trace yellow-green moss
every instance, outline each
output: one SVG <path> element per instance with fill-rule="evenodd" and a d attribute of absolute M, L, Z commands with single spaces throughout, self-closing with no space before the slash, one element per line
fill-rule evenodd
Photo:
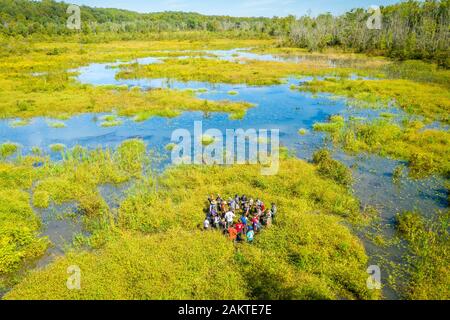
<path fill-rule="evenodd" d="M 367 106 L 372 107 L 379 103 L 386 106 L 390 103 L 398 106 L 408 113 L 421 115 L 430 120 L 437 120 L 445 123 L 449 123 L 450 105 L 450 92 L 447 87 L 440 84 L 426 83 L 422 83 L 409 80 L 343 80 L 317 80 L 304 83 L 300 90 L 316 92 L 329 92 L 340 96 L 344 96 L 356 101 L 363 101 L 367 103 Z"/>
<path fill-rule="evenodd" d="M 8 142 L 6 142 L 0 145 L 0 156 L 1 158 L 5 158 L 10 156 L 16 153 L 18 149 L 18 145 L 14 143 Z"/>
<path fill-rule="evenodd" d="M 423 123 L 416 121 L 405 121 L 402 125 L 390 119 L 377 119 L 369 121 L 361 121 L 352 119 L 346 122 L 342 119 L 332 117 L 329 123 L 318 123 L 314 124 L 314 129 L 320 131 L 325 131 L 329 133 L 333 141 L 343 146 L 346 151 L 353 152 L 369 152 L 398 159 L 401 159 L 409 161 L 410 176 L 418 178 L 424 177 L 434 174 L 441 174 L 447 177 L 450 173 L 450 132 L 440 129 L 424 129 Z"/>
<path fill-rule="evenodd" d="M 59 259 L 43 271 L 33 273 L 4 298 L 8 299 L 158 299 L 243 299 L 247 297 L 244 281 L 234 260 L 234 249 L 232 243 L 219 233 L 188 232 L 178 229 L 174 229 L 165 233 L 147 236 L 125 233 L 108 243 L 94 255 L 87 252 L 69 254 L 66 258 Z M 69 290 L 66 285 L 67 269 L 71 265 L 77 265 L 81 272 L 81 290 Z M 50 281 L 43 281 L 46 277 Z"/>

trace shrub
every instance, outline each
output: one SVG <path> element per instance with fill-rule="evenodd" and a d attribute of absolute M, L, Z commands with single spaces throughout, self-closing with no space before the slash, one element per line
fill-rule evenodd
<path fill-rule="evenodd" d="M 412 240 L 420 235 L 418 234 L 423 231 L 424 226 L 424 222 L 422 217 L 419 213 L 415 212 L 411 212 L 407 211 L 397 215 L 396 218 L 396 227 L 399 232 L 406 238 Z"/>
<path fill-rule="evenodd" d="M 1 158 L 5 158 L 10 156 L 17 152 L 18 148 L 18 145 L 14 143 L 7 142 L 0 145 L 0 156 Z"/>
<path fill-rule="evenodd" d="M 326 150 L 319 150 L 313 154 L 313 163 L 317 164 L 318 172 L 325 177 L 329 178 L 342 185 L 346 186 L 350 186 L 352 182 L 352 175 L 350 170 L 343 164 L 331 158 L 331 154 Z"/>

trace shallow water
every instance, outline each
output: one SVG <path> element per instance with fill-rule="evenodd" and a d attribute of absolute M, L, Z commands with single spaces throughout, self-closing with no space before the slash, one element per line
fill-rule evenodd
<path fill-rule="evenodd" d="M 348 107 L 345 100 L 332 98 L 327 95 L 314 96 L 308 93 L 290 89 L 291 84 L 298 84 L 309 79 L 288 79 L 284 85 L 256 86 L 221 84 L 214 84 L 193 81 L 185 82 L 163 79 L 116 79 L 117 63 L 94 64 L 78 69 L 77 80 L 83 83 L 97 85 L 125 85 L 129 87 L 138 86 L 142 88 L 208 89 L 197 93 L 200 98 L 215 100 L 247 101 L 255 104 L 241 120 L 230 120 L 227 113 L 185 112 L 174 118 L 153 117 L 143 122 L 136 122 L 129 118 L 120 118 L 124 122 L 119 126 L 106 128 L 101 126 L 101 117 L 107 114 L 81 114 L 64 121 L 66 128 L 53 128 L 48 125 L 49 118 L 34 118 L 28 125 L 20 127 L 11 127 L 12 120 L 0 120 L 0 143 L 7 141 L 19 143 L 23 154 L 30 153 L 32 148 L 36 146 L 50 153 L 53 159 L 59 160 L 59 153 L 51 153 L 49 146 L 59 142 L 69 147 L 79 145 L 90 148 L 103 147 L 115 147 L 125 140 L 132 138 L 142 138 L 150 148 L 168 156 L 165 146 L 171 142 L 171 134 L 175 129 L 184 128 L 193 133 L 194 121 L 202 121 L 203 129 L 216 128 L 225 133 L 225 129 L 280 129 L 280 143 L 294 151 L 299 158 L 310 159 L 313 152 L 322 147 L 326 143 L 324 134 L 313 132 L 312 127 L 315 122 L 325 122 L 330 115 L 340 113 L 346 116 L 358 116 L 371 117 L 377 115 L 379 111 L 353 109 Z M 387 236 L 392 236 L 394 232 L 392 221 L 396 213 L 416 209 L 430 216 L 437 210 L 447 207 L 447 193 L 440 179 L 434 178 L 418 181 L 403 179 L 400 186 L 392 183 L 392 171 L 401 162 L 374 156 L 350 156 L 338 151 L 334 152 L 336 158 L 351 166 L 355 176 L 354 191 L 363 205 L 372 205 L 380 211 L 383 222 L 386 227 L 383 231 Z M 269 55 L 257 55 L 237 49 L 226 51 L 208 51 L 221 59 L 237 59 L 246 58 L 266 60 L 289 59 L 276 57 Z M 76 226 L 73 230 L 62 222 L 50 220 L 44 233 L 50 236 L 59 228 L 65 236 L 70 235 L 71 230 L 80 231 Z M 117 194 L 109 187 L 102 187 L 100 191 L 105 194 L 110 206 L 114 206 L 112 199 L 123 197 L 122 190 Z M 391 260 L 399 260 L 401 252 L 392 247 L 386 253 Z M 379 254 L 379 249 L 363 239 L 369 255 Z M 143 64 L 159 63 L 160 59 L 147 58 L 136 61 Z M 387 298 L 397 298 L 396 294 L 388 286 L 383 292 Z M 298 135 L 300 127 L 307 130 L 306 135 Z M 228 91 L 237 91 L 238 95 L 229 95 Z M 401 113 L 396 108 L 388 112 Z M 296 62 L 301 63 L 302 59 L 297 57 Z"/>
<path fill-rule="evenodd" d="M 237 101 L 244 100 L 258 105 L 248 110 L 247 114 L 241 120 L 230 120 L 227 113 L 185 112 L 176 118 L 153 117 L 143 122 L 136 122 L 131 118 L 118 118 L 123 121 L 122 125 L 115 127 L 101 127 L 101 118 L 106 114 L 84 114 L 73 117 L 65 121 L 66 128 L 54 128 L 48 125 L 49 119 L 43 118 L 34 118 L 27 126 L 11 127 L 11 120 L 0 121 L 0 131 L 1 141 L 10 141 L 18 143 L 22 146 L 23 153 L 29 153 L 35 145 L 50 153 L 49 145 L 57 143 L 61 143 L 70 148 L 78 144 L 92 149 L 98 146 L 107 147 L 114 147 L 127 139 L 139 137 L 143 139 L 151 149 L 163 151 L 165 145 L 171 142 L 171 133 L 177 128 L 185 128 L 193 132 L 193 121 L 202 121 L 203 129 L 216 128 L 225 132 L 225 129 L 250 128 L 280 129 L 280 140 L 285 146 L 292 147 L 298 142 L 302 141 L 303 158 L 307 158 L 313 150 L 321 144 L 321 135 L 316 134 L 298 135 L 298 129 L 304 128 L 312 132 L 312 125 L 318 121 L 326 121 L 330 115 L 346 110 L 345 101 L 331 100 L 327 96 L 314 97 L 309 94 L 290 90 L 291 81 L 283 85 L 256 87 L 250 87 L 242 85 L 231 85 L 221 84 L 213 86 L 203 83 L 183 83 L 171 82 L 171 86 L 190 88 L 208 88 L 209 92 L 197 94 L 201 97 L 213 100 L 227 99 Z M 233 96 L 228 94 L 230 90 L 238 91 L 239 95 Z M 59 154 L 54 152 L 51 156 L 56 160 Z"/>

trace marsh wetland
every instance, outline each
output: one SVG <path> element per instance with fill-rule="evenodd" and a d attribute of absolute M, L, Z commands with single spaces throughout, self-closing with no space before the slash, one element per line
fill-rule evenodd
<path fill-rule="evenodd" d="M 448 178 L 450 173 L 450 134 L 448 130 L 450 103 L 449 72 L 429 63 L 413 61 L 397 62 L 382 58 L 331 50 L 318 54 L 299 49 L 279 48 L 271 40 L 240 40 L 214 39 L 206 41 L 128 41 L 81 45 L 76 42 L 33 42 L 21 56 L 1 56 L 0 185 L 0 291 L 6 299 L 37 298 L 78 299 L 211 299 L 360 299 L 449 298 Z M 254 165 L 210 166 L 170 165 L 171 132 L 179 128 L 192 129 L 194 121 L 202 121 L 203 128 L 279 129 L 283 151 L 279 175 L 262 177 Z M 280 214 L 277 223 L 251 244 L 234 245 L 218 234 L 202 232 L 198 227 L 202 219 L 205 196 L 214 193 L 233 195 L 239 193 L 256 194 L 278 204 Z M 73 263 L 85 271 L 84 290 L 77 292 L 65 289 L 66 268 Z M 381 266 L 383 291 L 366 289 L 367 266 Z M 210 277 L 210 268 L 226 269 L 228 278 Z M 326 148 L 333 159 L 317 160 L 317 153 Z M 233 283 L 247 282 L 246 291 Z M 252 273 L 258 280 L 245 278 Z"/>

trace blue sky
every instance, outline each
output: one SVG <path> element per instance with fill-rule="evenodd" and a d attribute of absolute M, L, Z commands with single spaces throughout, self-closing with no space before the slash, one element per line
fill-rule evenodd
<path fill-rule="evenodd" d="M 143 12 L 174 11 L 182 11 L 197 12 L 205 14 L 241 16 L 284 16 L 291 14 L 298 16 L 306 14 L 309 12 L 314 16 L 320 13 L 329 12 L 336 14 L 340 14 L 353 8 L 358 7 L 367 8 L 372 5 L 385 5 L 400 2 L 399 0 L 296 0 L 161 0 L 159 1 L 153 0 L 64 0 L 68 3 L 81 4 L 97 7 L 122 8 L 134 11 Z"/>

